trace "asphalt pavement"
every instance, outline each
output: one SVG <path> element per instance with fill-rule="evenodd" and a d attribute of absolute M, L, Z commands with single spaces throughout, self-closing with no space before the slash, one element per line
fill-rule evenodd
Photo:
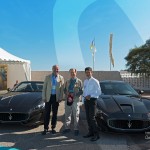
<path fill-rule="evenodd" d="M 150 150 L 150 139 L 145 139 L 145 134 L 143 133 L 133 134 L 117 133 L 111 132 L 113 133 L 107 132 L 100 132 L 100 138 L 97 142 L 92 142 L 88 139 L 83 138 L 83 137 L 87 132 L 88 131 L 86 119 L 85 121 L 84 117 L 84 112 L 81 113 L 83 116 L 80 116 L 80 122 L 79 124 L 80 128 L 80 132 L 79 136 L 74 136 L 73 127 L 73 123 L 71 126 L 72 132 L 69 133 L 64 135 L 62 132 L 64 128 L 64 102 L 61 102 L 59 107 L 58 118 L 57 128 L 56 129 L 57 133 L 54 135 L 51 134 L 51 132 L 44 136 L 40 133 L 43 131 L 43 125 L 36 127 L 31 128 L 23 126 L 19 124 L 0 124 L 0 150 L 33 150 Z"/>
<path fill-rule="evenodd" d="M 80 116 L 79 128 L 80 132 L 79 136 L 74 136 L 73 127 L 73 122 L 71 126 L 72 132 L 69 133 L 64 135 L 62 132 L 64 128 L 64 102 L 61 102 L 59 107 L 58 116 L 58 121 L 56 129 L 57 133 L 53 136 L 50 131 L 46 136 L 40 135 L 43 130 L 43 125 L 41 125 L 37 127 L 26 127 L 19 124 L 0 124 L 0 150 L 150 150 L 150 138 L 145 139 L 145 133 L 138 133 L 132 134 L 126 133 L 104 132 L 100 132 L 100 138 L 97 142 L 92 142 L 88 139 L 83 138 L 83 134 L 84 136 L 86 134 L 88 130 L 87 123 L 85 119 L 85 114 L 82 110 L 82 112 Z"/>

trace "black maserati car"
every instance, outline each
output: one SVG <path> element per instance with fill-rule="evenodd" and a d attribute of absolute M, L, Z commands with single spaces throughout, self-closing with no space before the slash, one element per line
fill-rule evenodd
<path fill-rule="evenodd" d="M 6 94 L 0 95 L 0 123 L 21 123 L 28 126 L 37 125 L 43 123 L 43 117 L 45 104 L 42 100 L 42 94 L 43 82 L 39 81 L 24 81 L 26 82 L 21 82 Z"/>
<path fill-rule="evenodd" d="M 133 132 L 150 130 L 150 100 L 147 99 L 143 97 L 134 90 L 129 84 L 122 81 L 103 81 L 101 82 L 100 83 L 102 93 L 97 102 L 97 109 L 96 118 L 98 125 L 99 126 L 101 130 L 108 130 L 123 131 L 128 132 L 133 131 Z"/>

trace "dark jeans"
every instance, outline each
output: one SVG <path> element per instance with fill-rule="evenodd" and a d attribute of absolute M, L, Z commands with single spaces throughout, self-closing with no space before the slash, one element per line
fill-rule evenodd
<path fill-rule="evenodd" d="M 96 100 L 98 99 L 94 98 L 89 99 L 91 100 L 85 100 L 84 104 L 85 104 L 86 117 L 88 125 L 90 135 L 91 134 L 98 134 L 98 130 L 96 121 L 95 117 L 96 109 Z"/>
<path fill-rule="evenodd" d="M 52 109 L 52 116 L 51 123 L 51 127 L 53 130 L 56 126 L 57 120 L 57 115 L 59 103 L 57 102 L 56 101 L 56 95 L 51 95 L 50 100 L 50 101 L 45 103 L 45 110 L 44 125 L 44 129 L 49 129 L 50 115 Z"/>

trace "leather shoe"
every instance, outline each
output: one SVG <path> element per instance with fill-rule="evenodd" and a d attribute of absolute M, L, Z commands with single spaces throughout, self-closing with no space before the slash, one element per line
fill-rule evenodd
<path fill-rule="evenodd" d="M 94 135 L 91 139 L 91 141 L 96 141 L 100 138 L 98 134 Z"/>
<path fill-rule="evenodd" d="M 56 132 L 53 128 L 51 132 L 52 134 L 56 134 Z"/>
<path fill-rule="evenodd" d="M 48 129 L 44 129 L 44 132 L 43 130 L 42 135 L 46 135 L 48 131 Z"/>
<path fill-rule="evenodd" d="M 65 129 L 65 131 L 64 129 L 62 133 L 65 134 L 70 132 L 70 129 Z"/>
<path fill-rule="evenodd" d="M 79 135 L 79 130 L 74 130 L 74 135 L 77 136 Z"/>
<path fill-rule="evenodd" d="M 94 136 L 94 134 L 87 133 L 89 134 L 86 135 L 82 137 L 87 138 Z"/>

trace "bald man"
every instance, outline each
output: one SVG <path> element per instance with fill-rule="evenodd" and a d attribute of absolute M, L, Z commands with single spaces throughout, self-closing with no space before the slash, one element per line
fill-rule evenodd
<path fill-rule="evenodd" d="M 59 103 L 63 99 L 64 83 L 64 78 L 59 73 L 59 67 L 58 65 L 54 65 L 52 68 L 52 74 L 49 75 L 45 77 L 44 86 L 43 84 L 42 98 L 45 103 L 45 109 L 44 126 L 44 131 L 42 133 L 43 135 L 47 134 L 49 128 L 50 116 L 51 111 L 52 111 L 52 115 L 51 124 L 52 134 L 54 134 L 56 133 L 55 129 L 57 121 L 57 115 Z"/>

